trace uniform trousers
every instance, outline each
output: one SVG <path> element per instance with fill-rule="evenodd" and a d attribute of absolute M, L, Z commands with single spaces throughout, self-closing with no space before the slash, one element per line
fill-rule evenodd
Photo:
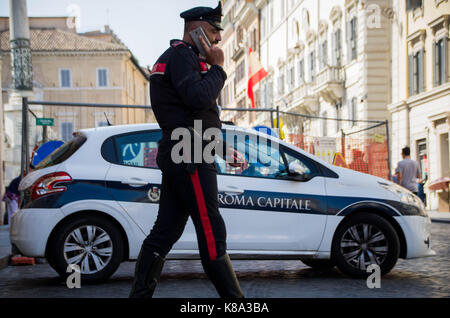
<path fill-rule="evenodd" d="M 224 221 L 219 212 L 218 205 L 217 170 L 215 164 L 202 163 L 196 165 L 196 170 L 188 172 L 184 163 L 176 164 L 172 161 L 169 154 L 163 154 L 159 153 L 157 159 L 158 165 L 162 172 L 162 182 L 158 215 L 152 230 L 143 243 L 142 248 L 145 253 L 157 253 L 164 258 L 183 234 L 189 215 L 195 227 L 201 260 L 206 262 L 215 260 L 226 254 L 226 230 Z"/>

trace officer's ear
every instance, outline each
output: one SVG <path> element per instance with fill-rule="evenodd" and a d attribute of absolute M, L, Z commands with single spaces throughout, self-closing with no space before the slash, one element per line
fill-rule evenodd
<path fill-rule="evenodd" d="M 189 34 L 189 32 L 190 32 L 197 28 L 197 24 L 196 21 L 187 21 L 186 23 L 185 21 L 185 26 L 184 30 L 185 34 Z"/>

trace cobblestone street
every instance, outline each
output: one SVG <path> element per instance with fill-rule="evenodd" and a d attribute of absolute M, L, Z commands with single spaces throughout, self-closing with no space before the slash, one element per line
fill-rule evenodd
<path fill-rule="evenodd" d="M 247 298 L 341 297 L 349 298 L 368 297 L 450 297 L 449 281 L 450 277 L 450 223 L 432 223 L 432 247 L 438 253 L 436 257 L 407 260 L 400 260 L 390 273 L 381 278 L 381 289 L 368 289 L 365 280 L 350 279 L 336 269 L 330 272 L 316 272 L 298 261 L 234 261 L 233 263 L 243 290 Z M 127 297 L 130 289 L 134 271 L 135 262 L 125 262 L 111 278 L 103 284 L 91 286 L 83 286 L 79 289 L 68 289 L 48 264 L 38 264 L 33 266 L 17 267 L 10 266 L 0 271 L 0 298 L 17 297 L 39 297 L 90 298 L 97 297 L 106 298 Z M 167 261 L 154 296 L 160 298 L 202 298 L 217 297 L 215 290 L 204 274 L 200 261 L 173 261 Z"/>

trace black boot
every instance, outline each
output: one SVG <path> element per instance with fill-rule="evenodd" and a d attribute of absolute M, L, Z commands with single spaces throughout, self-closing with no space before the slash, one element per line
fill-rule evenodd
<path fill-rule="evenodd" d="M 215 260 L 206 262 L 202 261 L 203 267 L 207 275 L 215 287 L 221 298 L 244 298 L 243 294 L 236 276 L 234 271 L 228 254 L 226 254 L 221 257 Z"/>
<path fill-rule="evenodd" d="M 142 248 L 138 257 L 135 269 L 135 275 L 133 284 L 132 289 L 130 293 L 129 298 L 151 298 L 153 294 L 163 267 L 165 259 L 160 257 L 159 253 L 145 253 Z"/>

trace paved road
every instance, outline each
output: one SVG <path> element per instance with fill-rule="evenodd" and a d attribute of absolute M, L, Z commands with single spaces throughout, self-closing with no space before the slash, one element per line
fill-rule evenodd
<path fill-rule="evenodd" d="M 411 260 L 399 260 L 392 272 L 382 277 L 380 289 L 368 289 L 365 280 L 349 279 L 336 269 L 330 272 L 324 273 L 312 270 L 298 261 L 233 261 L 234 266 L 241 283 L 242 288 L 247 298 L 267 298 L 328 297 L 347 297 L 351 298 L 370 297 L 450 297 L 450 223 L 432 223 L 432 247 L 439 255 L 435 257 Z M 61 297 L 66 298 L 127 297 L 132 281 L 135 262 L 125 262 L 120 266 L 118 271 L 105 283 L 93 286 L 83 286 L 79 289 L 68 289 L 48 264 L 39 264 L 34 266 L 16 267 L 10 266 L 0 271 L 0 298 L 13 297 Z M 167 261 L 162 276 L 154 296 L 168 298 L 204 298 L 217 297 L 216 291 L 204 275 L 200 261 Z"/>

